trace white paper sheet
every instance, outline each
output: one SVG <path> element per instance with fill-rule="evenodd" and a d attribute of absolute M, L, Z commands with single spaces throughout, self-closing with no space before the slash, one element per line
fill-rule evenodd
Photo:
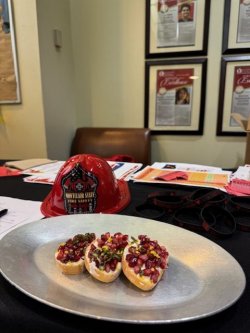
<path fill-rule="evenodd" d="M 242 179 L 248 181 L 250 181 L 250 165 L 247 165 L 243 166 L 239 166 L 237 170 L 233 173 L 232 178 L 233 179 Z"/>
<path fill-rule="evenodd" d="M 53 185 L 58 172 L 65 161 L 59 161 L 57 162 L 48 164 L 30 169 L 24 170 L 22 173 L 31 175 L 29 177 L 25 177 L 24 180 L 26 182 L 33 183 L 37 183 L 48 184 Z M 112 161 L 107 161 L 111 167 L 117 179 L 122 179 L 128 181 L 133 174 L 142 167 L 141 163 L 120 162 Z"/>
<path fill-rule="evenodd" d="M 222 171 L 222 168 L 212 166 L 202 165 L 193 164 L 185 163 L 165 162 L 156 162 L 151 165 L 154 168 L 175 170 L 188 171 L 194 171 L 209 172 L 213 172 L 213 171 L 217 173 L 218 171 Z"/>
<path fill-rule="evenodd" d="M 0 210 L 4 209 L 8 209 L 8 213 L 0 218 L 0 239 L 6 234 L 10 231 L 17 227 L 24 224 L 42 219 L 44 216 L 40 210 L 41 202 L 37 201 L 24 200 L 8 197 L 0 196 Z"/>

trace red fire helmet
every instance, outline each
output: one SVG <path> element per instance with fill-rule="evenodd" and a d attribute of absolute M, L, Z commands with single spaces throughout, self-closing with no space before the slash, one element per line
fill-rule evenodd
<path fill-rule="evenodd" d="M 79 154 L 68 159 L 61 168 L 57 175 L 52 189 L 43 202 L 41 206 L 41 212 L 47 217 L 71 214 L 98 213 L 115 213 L 120 211 L 126 207 L 129 203 L 131 198 L 127 182 L 123 180 L 117 180 L 113 172 L 107 161 L 95 155 L 87 154 Z"/>

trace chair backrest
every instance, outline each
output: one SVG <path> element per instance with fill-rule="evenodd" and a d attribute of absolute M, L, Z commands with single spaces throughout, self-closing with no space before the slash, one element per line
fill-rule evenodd
<path fill-rule="evenodd" d="M 72 143 L 70 155 L 85 154 L 94 154 L 106 158 L 115 155 L 128 155 L 133 157 L 135 162 L 147 165 L 151 163 L 151 152 L 150 129 L 146 128 L 97 128 L 83 127 L 77 129 Z"/>

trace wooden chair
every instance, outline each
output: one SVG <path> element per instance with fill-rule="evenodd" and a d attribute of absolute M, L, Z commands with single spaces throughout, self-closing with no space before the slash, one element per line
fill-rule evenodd
<path fill-rule="evenodd" d="M 132 156 L 137 163 L 142 163 L 146 165 L 151 164 L 150 130 L 147 128 L 104 128 L 96 127 L 98 128 L 83 127 L 77 129 L 74 137 L 72 143 L 70 155 L 85 154 L 95 154 L 101 157 L 107 158 L 116 155 L 125 155 Z"/>

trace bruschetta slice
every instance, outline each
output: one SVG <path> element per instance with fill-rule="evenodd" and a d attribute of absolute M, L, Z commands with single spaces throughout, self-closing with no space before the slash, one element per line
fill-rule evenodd
<path fill-rule="evenodd" d="M 96 238 L 87 248 L 85 254 L 85 264 L 86 268 L 91 275 L 96 279 L 103 282 L 108 283 L 114 281 L 118 277 L 121 272 L 122 268 L 121 264 L 122 256 L 124 249 L 128 244 L 128 236 L 118 232 L 112 235 L 108 232 L 104 233 L 106 234 L 102 234 L 100 238 Z"/>
<path fill-rule="evenodd" d="M 82 273 L 85 269 L 85 260 L 84 260 L 86 248 L 96 237 L 94 233 L 88 233 L 84 234 L 78 234 L 73 237 L 69 239 L 64 243 L 60 244 L 56 252 L 55 253 L 55 257 L 56 263 L 60 270 L 65 274 L 73 275 Z"/>
<path fill-rule="evenodd" d="M 138 239 L 132 238 L 132 241 L 128 244 L 124 250 L 122 260 L 122 268 L 123 272 L 130 282 L 137 287 L 144 291 L 148 291 L 154 288 L 162 278 L 164 272 L 167 268 L 169 254 L 165 247 L 158 244 L 158 241 L 152 240 L 145 235 L 139 235 Z"/>

